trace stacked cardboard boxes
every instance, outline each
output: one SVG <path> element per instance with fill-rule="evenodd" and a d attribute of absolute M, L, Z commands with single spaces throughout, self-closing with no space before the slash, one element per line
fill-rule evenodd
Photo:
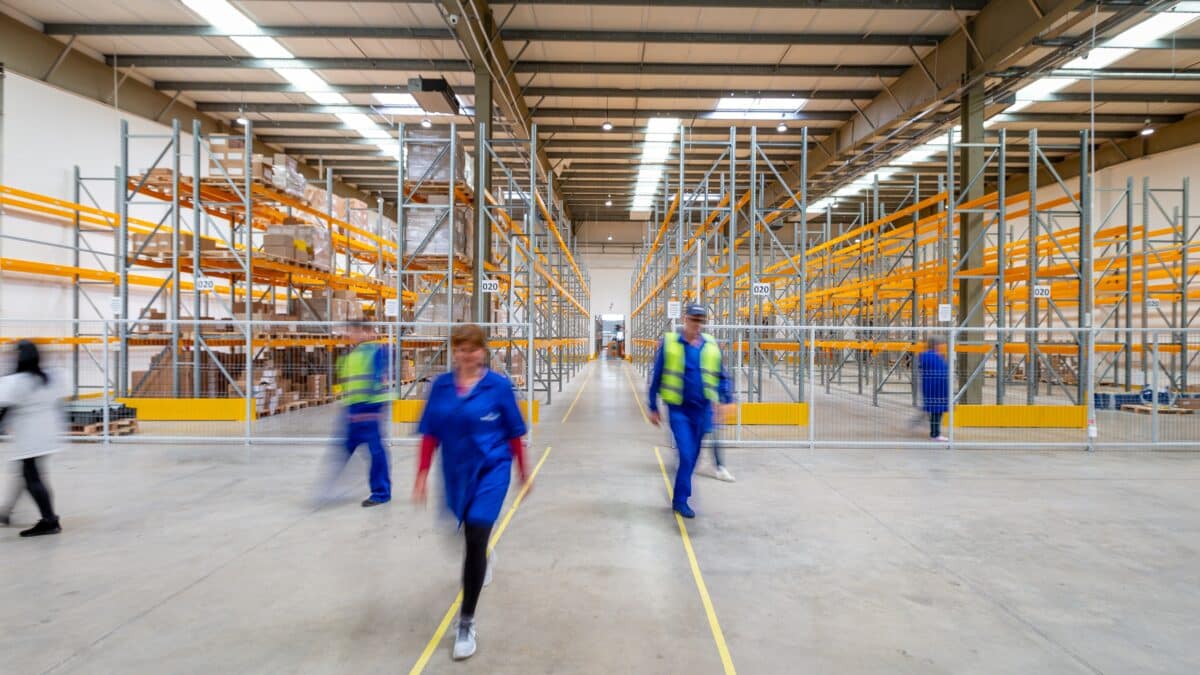
<path fill-rule="evenodd" d="M 129 233 L 129 255 L 133 257 L 140 256 L 156 258 L 161 257 L 169 257 L 173 255 L 172 234 L 168 233 L 145 234 Z M 180 233 L 179 252 L 182 257 L 190 257 L 193 252 L 194 241 L 193 235 L 186 233 Z M 202 254 L 218 250 L 218 240 L 201 236 L 199 243 Z"/>
<path fill-rule="evenodd" d="M 405 159 L 407 163 L 404 175 L 407 182 L 447 182 L 451 180 L 450 170 L 451 154 L 448 150 L 449 140 L 449 131 L 444 129 L 414 129 L 406 131 Z M 465 152 L 460 138 L 454 145 L 454 180 L 472 184 L 474 167 L 469 155 Z"/>
<path fill-rule="evenodd" d="M 430 197 L 429 203 L 432 208 L 423 207 L 406 209 L 405 238 L 405 251 L 407 256 L 437 256 L 442 257 L 451 255 L 451 237 L 453 237 L 453 255 L 471 261 L 473 248 L 474 212 L 471 208 L 460 206 L 453 207 L 451 216 L 445 216 L 446 198 L 438 199 Z M 423 249 L 418 250 L 422 243 L 426 243 Z"/>

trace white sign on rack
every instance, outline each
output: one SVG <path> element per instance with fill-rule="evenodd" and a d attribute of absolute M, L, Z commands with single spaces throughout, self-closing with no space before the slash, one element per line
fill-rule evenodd
<path fill-rule="evenodd" d="M 1038 285 L 1033 288 L 1033 297 L 1036 299 L 1040 298 L 1049 299 L 1051 296 L 1051 288 L 1047 285 Z"/>
<path fill-rule="evenodd" d="M 195 279 L 195 287 L 197 291 L 205 293 L 211 292 L 215 290 L 215 280 L 206 276 L 200 276 Z"/>
<path fill-rule="evenodd" d="M 118 296 L 110 297 L 110 307 L 113 318 L 122 318 L 122 299 Z"/>
<path fill-rule="evenodd" d="M 758 297 L 769 297 L 771 294 L 772 285 L 768 283 L 754 283 L 752 286 L 752 295 Z"/>
<path fill-rule="evenodd" d="M 680 317 L 682 308 L 680 301 L 668 301 L 667 306 L 667 319 L 675 319 Z"/>
<path fill-rule="evenodd" d="M 938 305 L 938 322 L 950 322 L 952 319 L 952 305 L 947 303 L 942 303 Z"/>
<path fill-rule="evenodd" d="M 398 316 L 399 302 L 397 298 L 390 298 L 385 300 L 384 314 L 388 317 L 394 317 Z"/>
<path fill-rule="evenodd" d="M 1146 299 L 1145 303 L 1148 309 L 1159 309 L 1161 304 L 1160 299 L 1158 298 L 1151 297 Z"/>
<path fill-rule="evenodd" d="M 481 289 L 483 293 L 499 293 L 499 281 L 492 279 L 485 279 L 481 281 Z"/>

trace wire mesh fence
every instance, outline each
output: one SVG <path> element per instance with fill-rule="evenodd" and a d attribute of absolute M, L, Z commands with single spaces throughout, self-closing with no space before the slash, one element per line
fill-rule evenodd
<path fill-rule="evenodd" d="M 331 444 L 340 434 L 343 411 L 338 376 L 338 362 L 364 341 L 380 346 L 381 379 L 391 404 L 385 422 L 391 443 L 413 439 L 430 382 L 452 368 L 451 323 L 409 322 L 174 321 L 158 319 L 93 321 L 7 320 L 0 322 L 0 342 L 10 346 L 23 338 L 37 343 L 44 368 L 69 397 L 64 406 L 70 438 L 78 442 L 237 443 Z M 491 323 L 481 324 L 488 336 L 488 356 L 491 369 L 509 378 L 523 410 L 537 412 L 535 384 L 547 382 L 564 360 L 581 361 L 579 356 L 534 340 L 528 323 Z M 5 350 L 0 372 L 12 372 L 15 363 L 12 349 Z"/>
<path fill-rule="evenodd" d="M 718 422 L 714 433 L 725 444 L 825 447 L 945 447 L 975 448 L 1200 449 L 1200 330 L 1123 330 L 1118 337 L 1107 331 L 1072 328 L 965 328 L 711 325 L 705 330 L 720 344 L 737 403 L 736 414 Z M 634 366 L 648 376 L 653 348 L 634 355 Z"/>

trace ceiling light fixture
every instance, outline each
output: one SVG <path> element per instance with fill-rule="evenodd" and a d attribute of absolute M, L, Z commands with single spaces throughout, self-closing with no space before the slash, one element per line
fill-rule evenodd
<path fill-rule="evenodd" d="M 1149 125 L 1149 120 L 1146 121 L 1146 126 L 1140 131 L 1140 135 L 1145 136 L 1149 136 L 1155 134 L 1155 129 Z"/>
<path fill-rule="evenodd" d="M 610 120 L 605 120 L 601 126 L 602 130 L 607 132 L 613 130 L 614 127 Z"/>
<path fill-rule="evenodd" d="M 611 207 L 612 206 L 612 202 L 611 195 L 609 195 L 605 203 L 606 208 L 607 207 Z"/>
<path fill-rule="evenodd" d="M 420 126 L 427 129 L 432 127 L 432 121 L 428 118 L 423 118 L 420 123 Z"/>
<path fill-rule="evenodd" d="M 788 127 L 785 121 L 781 121 L 776 128 L 777 132 L 782 133 L 788 131 Z"/>
<path fill-rule="evenodd" d="M 613 237 L 611 234 L 607 236 L 607 240 L 610 241 L 614 240 L 613 239 Z"/>
<path fill-rule="evenodd" d="M 248 118 L 242 117 L 238 117 L 236 121 L 237 124 L 242 126 L 246 126 L 249 122 Z"/>

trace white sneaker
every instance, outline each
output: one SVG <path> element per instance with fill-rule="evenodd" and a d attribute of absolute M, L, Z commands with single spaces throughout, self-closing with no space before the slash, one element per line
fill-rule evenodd
<path fill-rule="evenodd" d="M 949 442 L 950 439 L 948 437 L 939 435 L 939 436 L 933 438 L 932 440 L 936 441 L 937 442 Z"/>
<path fill-rule="evenodd" d="M 485 588 L 491 584 L 493 577 L 493 573 L 494 563 L 496 555 L 494 552 L 488 557 L 484 580 L 483 581 L 483 586 Z"/>
<path fill-rule="evenodd" d="M 736 482 L 735 477 L 730 473 L 726 467 L 722 466 L 718 466 L 712 474 L 714 478 L 726 482 Z"/>
<path fill-rule="evenodd" d="M 474 622 L 465 623 L 460 620 L 457 630 L 457 633 L 453 648 L 452 656 L 454 660 L 464 660 L 473 656 L 477 649 L 476 632 L 474 628 Z"/>

